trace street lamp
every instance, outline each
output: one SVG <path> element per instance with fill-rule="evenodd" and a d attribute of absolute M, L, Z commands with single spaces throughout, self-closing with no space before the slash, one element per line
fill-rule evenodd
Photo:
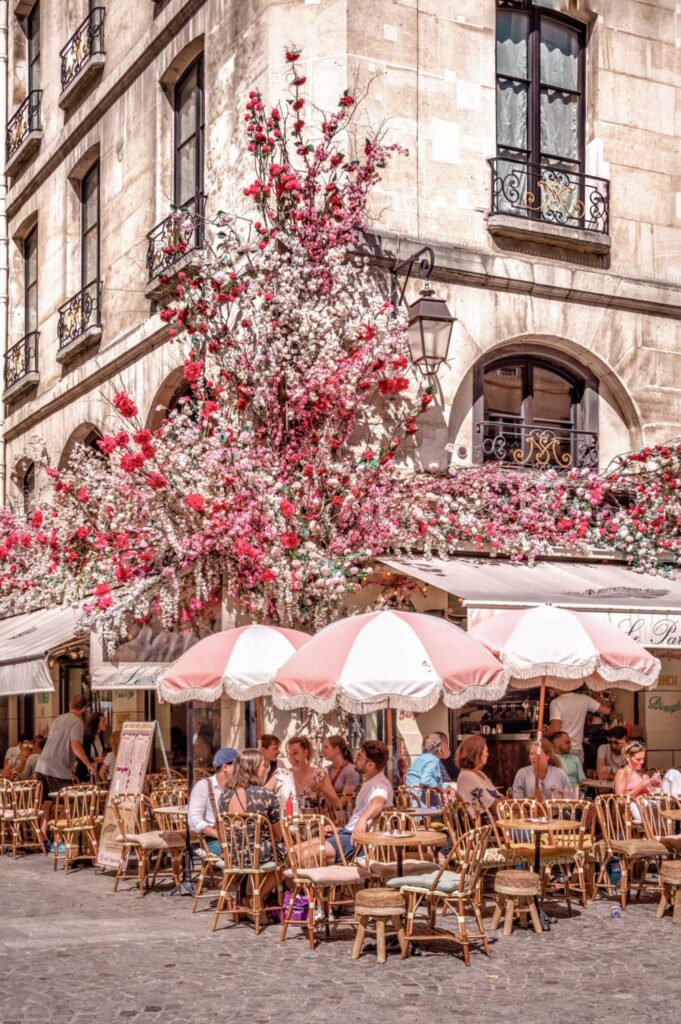
<path fill-rule="evenodd" d="M 408 338 L 413 364 L 428 378 L 435 377 L 442 363 L 446 361 L 455 317 L 450 313 L 445 301 L 436 297 L 428 284 L 434 265 L 434 252 L 430 246 L 424 246 L 410 257 L 391 268 L 392 300 L 396 310 L 403 301 L 414 264 L 418 264 L 419 275 L 423 283 L 423 287 L 418 298 L 408 306 Z M 401 291 L 399 287 L 398 276 L 407 271 Z"/>

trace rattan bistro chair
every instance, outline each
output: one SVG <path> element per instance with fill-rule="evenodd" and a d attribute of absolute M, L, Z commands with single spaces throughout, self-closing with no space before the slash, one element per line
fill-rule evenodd
<path fill-rule="evenodd" d="M 114 892 L 117 892 L 120 879 L 133 877 L 128 870 L 130 859 L 136 860 L 136 875 L 140 896 L 144 896 L 146 891 L 155 885 L 157 877 L 172 877 L 176 886 L 180 884 L 182 872 L 182 859 L 185 846 L 185 839 L 182 833 L 175 831 L 146 830 L 146 818 L 142 809 L 143 797 L 118 796 L 112 798 L 111 804 L 119 831 L 117 840 L 122 846 L 121 855 L 114 882 Z M 170 867 L 164 867 L 163 862 L 166 857 L 170 860 Z"/>
<path fill-rule="evenodd" d="M 648 840 L 660 842 L 668 851 L 671 856 L 678 857 L 681 853 L 681 835 L 676 832 L 677 822 L 664 816 L 664 812 L 681 810 L 681 800 L 669 794 L 656 793 L 651 795 L 638 797 L 635 802 L 638 808 L 645 835 Z"/>
<path fill-rule="evenodd" d="M 67 874 L 71 864 L 78 860 L 88 860 L 94 863 L 97 857 L 99 824 L 97 815 L 99 800 L 98 787 L 88 785 L 65 787 L 59 791 L 55 805 L 54 817 L 49 823 L 54 833 L 54 871 L 58 869 L 60 847 L 63 843 L 64 870 Z"/>
<path fill-rule="evenodd" d="M 481 913 L 476 900 L 476 894 L 485 852 L 490 838 L 490 826 L 483 826 L 469 831 L 456 841 L 451 852 L 439 869 L 427 875 L 401 876 L 388 881 L 388 887 L 399 889 L 406 899 L 406 936 L 408 940 L 426 942 L 445 940 L 461 945 L 465 964 L 470 965 L 470 942 L 480 940 L 486 955 L 490 956 L 489 945 Z M 438 909 L 444 915 L 451 912 L 457 924 L 457 931 L 436 927 L 436 918 Z M 466 910 L 474 916 L 479 931 L 470 933 L 466 924 Z M 424 919 L 430 928 L 424 932 L 415 930 Z M 419 917 L 419 911 L 425 912 Z"/>
<path fill-rule="evenodd" d="M 601 877 L 607 870 L 607 859 L 612 858 L 619 859 L 621 867 L 620 896 L 622 909 L 626 909 L 634 865 L 641 865 L 641 872 L 637 892 L 639 898 L 650 864 L 655 863 L 659 866 L 663 858 L 669 856 L 669 849 L 656 839 L 644 838 L 632 838 L 633 824 L 630 798 L 625 795 L 603 794 L 596 797 L 595 802 L 596 811 L 608 858 L 602 860 L 600 875 L 594 884 L 599 885 L 605 880 Z"/>
<path fill-rule="evenodd" d="M 218 900 L 211 926 L 213 932 L 217 927 L 220 915 L 226 912 L 235 920 L 243 916 L 253 920 L 256 935 L 260 931 L 265 910 L 263 892 L 264 885 L 274 886 L 277 894 L 277 904 L 271 908 L 283 914 L 282 875 L 284 863 L 278 855 L 276 842 L 270 820 L 262 814 L 254 812 L 244 812 L 230 813 L 222 812 L 218 814 L 217 825 L 224 865 Z M 264 860 L 262 855 L 263 847 L 271 851 L 270 859 Z"/>
<path fill-rule="evenodd" d="M 10 807 L 4 811 L 4 822 L 8 826 L 12 856 L 16 858 L 18 849 L 40 849 L 46 855 L 46 847 L 40 831 L 40 818 L 43 795 L 41 782 L 36 779 L 11 783 L 11 788 L 5 798 L 9 795 Z"/>

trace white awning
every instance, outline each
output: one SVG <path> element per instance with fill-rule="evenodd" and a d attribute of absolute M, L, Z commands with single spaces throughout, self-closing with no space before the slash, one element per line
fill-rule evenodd
<path fill-rule="evenodd" d="M 383 564 L 395 571 L 406 574 L 461 598 L 468 611 L 468 622 L 472 625 L 496 609 L 527 607 L 543 603 L 599 613 L 647 647 L 681 649 L 681 580 L 640 573 L 620 565 L 547 561 L 537 562 L 534 566 L 491 559 L 456 558 L 451 560 L 401 559 L 382 559 Z"/>
<path fill-rule="evenodd" d="M 54 688 L 46 657 L 49 650 L 76 637 L 77 626 L 81 613 L 79 607 L 65 607 L 59 606 L 0 620 L 0 696 L 52 692 Z"/>

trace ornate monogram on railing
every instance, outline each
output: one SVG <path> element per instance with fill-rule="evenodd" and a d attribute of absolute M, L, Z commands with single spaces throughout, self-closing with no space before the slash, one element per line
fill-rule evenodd
<path fill-rule="evenodd" d="M 41 90 L 32 90 L 7 124 L 6 137 L 7 160 L 11 159 L 32 131 L 39 131 L 41 127 Z"/>
<path fill-rule="evenodd" d="M 187 253 L 200 248 L 203 243 L 203 216 L 205 197 L 201 195 L 187 204 L 185 208 L 176 211 L 155 227 L 148 233 L 147 267 L 150 281 L 166 273 Z"/>
<path fill-rule="evenodd" d="M 541 427 L 504 426 L 495 422 L 485 422 L 477 425 L 477 434 L 483 438 L 478 447 L 483 462 L 496 462 L 522 467 L 570 469 L 574 466 L 581 468 L 587 467 L 596 469 L 598 465 L 598 437 L 596 433 L 577 430 Z"/>
<path fill-rule="evenodd" d="M 60 349 L 64 348 L 84 334 L 88 329 L 100 325 L 100 281 L 93 281 L 59 308 L 59 317 L 57 331 Z"/>
<path fill-rule="evenodd" d="M 32 373 L 38 373 L 38 348 L 39 332 L 31 332 L 7 350 L 5 354 L 4 369 L 4 379 L 5 389 L 8 389 Z"/>
<path fill-rule="evenodd" d="M 538 165 L 503 157 L 489 161 L 492 172 L 492 213 L 536 218 L 563 226 L 594 232 L 607 233 L 609 221 L 609 181 L 571 170 Z"/>
<path fill-rule="evenodd" d="M 95 54 L 104 54 L 104 29 L 105 7 L 96 7 L 80 25 L 61 51 L 61 84 L 62 92 L 74 81 Z"/>

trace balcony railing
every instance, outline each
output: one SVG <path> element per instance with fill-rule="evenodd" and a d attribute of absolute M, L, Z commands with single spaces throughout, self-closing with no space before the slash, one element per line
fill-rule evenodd
<path fill-rule="evenodd" d="M 66 349 L 74 350 L 76 343 L 86 341 L 92 334 L 101 330 L 101 282 L 97 279 L 86 286 L 59 308 L 59 317 L 57 329 L 59 345 L 59 353 L 63 354 Z"/>
<path fill-rule="evenodd" d="M 7 125 L 6 136 L 6 145 L 7 159 L 9 163 L 32 133 L 41 131 L 41 90 L 32 90 L 9 121 Z"/>
<path fill-rule="evenodd" d="M 77 29 L 61 51 L 61 84 L 62 92 L 66 91 L 92 61 L 93 57 L 104 55 L 104 25 L 106 9 L 102 7 L 95 7 Z"/>
<path fill-rule="evenodd" d="M 520 423 L 503 423 L 496 421 L 483 421 L 476 425 L 476 461 L 487 463 L 493 462 L 513 467 L 528 467 L 536 469 L 551 468 L 567 470 L 573 468 L 598 468 L 598 436 L 596 432 L 554 426 L 528 425 Z"/>
<path fill-rule="evenodd" d="M 148 233 L 147 267 L 150 282 L 172 271 L 173 266 L 189 253 L 202 248 L 204 237 L 204 220 L 205 196 L 198 195 L 179 210 L 175 211 Z"/>
<path fill-rule="evenodd" d="M 37 381 L 39 370 L 39 331 L 29 333 L 5 352 L 4 379 L 5 393 L 12 389 L 15 394 L 19 389 L 18 385 L 22 384 L 31 385 Z"/>
<path fill-rule="evenodd" d="M 502 214 L 520 218 L 536 220 L 562 228 L 569 228 L 605 235 L 609 233 L 609 181 L 556 166 L 545 166 L 505 157 L 490 160 L 492 187 L 492 214 Z"/>

